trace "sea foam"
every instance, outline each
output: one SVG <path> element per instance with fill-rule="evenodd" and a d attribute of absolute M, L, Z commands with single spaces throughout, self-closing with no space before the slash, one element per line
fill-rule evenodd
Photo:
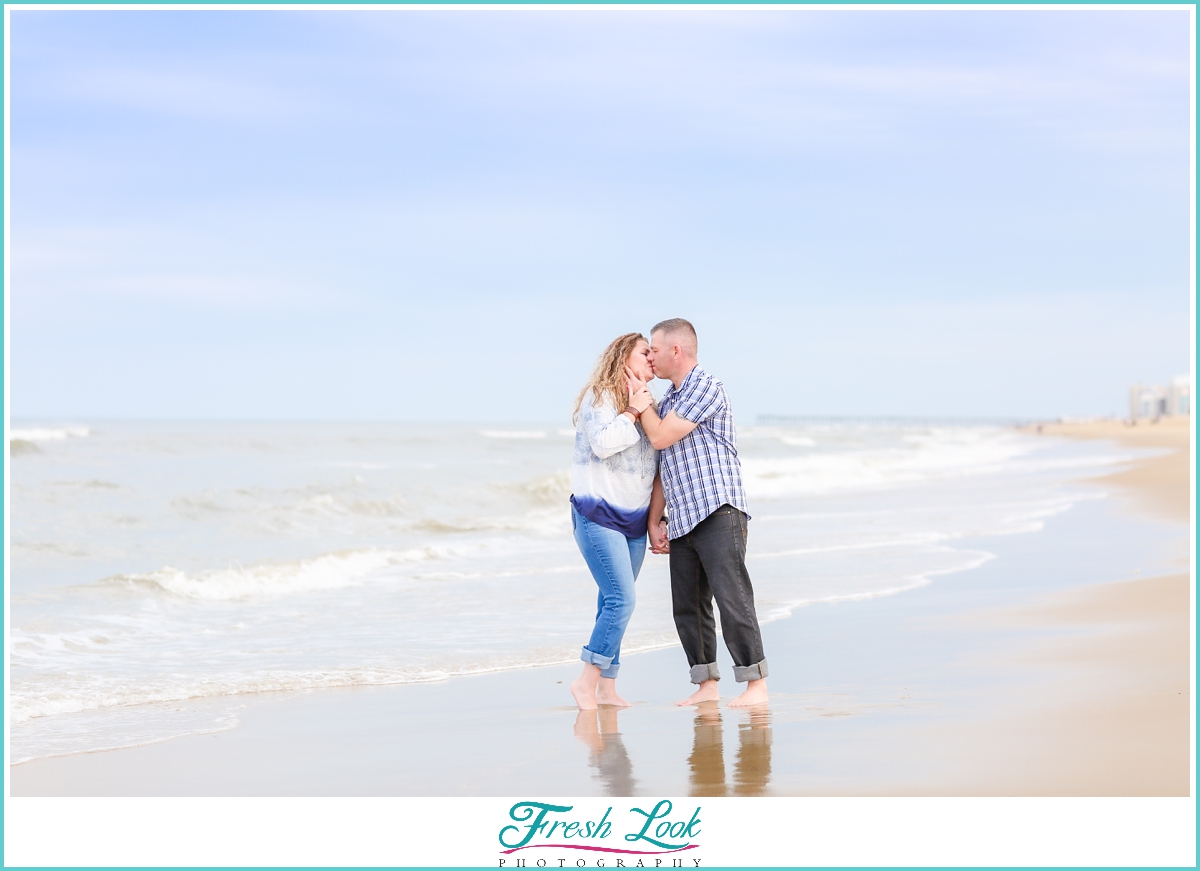
<path fill-rule="evenodd" d="M 191 599 L 223 601 L 294 594 L 307 591 L 336 589 L 351 586 L 390 566 L 436 559 L 449 553 L 447 549 L 428 546 L 401 551 L 371 550 L 341 552 L 281 564 L 213 570 L 191 574 L 169 567 L 153 572 L 115 576 L 105 580 L 110 584 L 152 585 L 172 594 Z"/>

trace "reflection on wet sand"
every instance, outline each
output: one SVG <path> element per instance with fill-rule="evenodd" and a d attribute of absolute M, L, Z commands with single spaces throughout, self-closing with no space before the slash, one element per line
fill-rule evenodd
<path fill-rule="evenodd" d="M 724 756 L 723 713 L 717 702 L 705 702 L 696 706 L 692 751 L 688 759 L 689 796 L 752 796 L 765 795 L 771 772 L 771 717 L 768 707 L 763 705 L 728 715 L 737 717 L 738 742 L 731 783 L 727 783 Z M 589 748 L 589 764 L 594 771 L 594 777 L 602 783 L 604 794 L 612 796 L 634 796 L 637 788 L 630 759 L 618 729 L 619 708 L 605 707 L 596 710 L 578 711 L 574 727 L 574 736 Z"/>
<path fill-rule="evenodd" d="M 689 794 L 693 796 L 722 796 L 726 794 L 723 748 L 723 731 L 721 713 L 717 702 L 703 702 L 698 705 L 694 726 L 693 750 L 689 760 Z"/>
<path fill-rule="evenodd" d="M 739 744 L 734 771 L 734 794 L 740 796 L 764 795 L 771 771 L 771 748 L 772 734 L 769 709 L 764 705 L 750 709 L 748 721 L 739 722 Z"/>
<path fill-rule="evenodd" d="M 718 702 L 699 703 L 694 723 L 693 751 L 689 758 L 689 796 L 723 796 L 728 794 L 725 777 L 722 715 Z M 733 775 L 733 794 L 740 796 L 763 795 L 769 779 L 771 763 L 770 753 L 771 741 L 770 715 L 768 706 L 763 705 L 748 710 L 749 720 L 739 723 L 738 731 L 739 743 Z"/>
<path fill-rule="evenodd" d="M 605 707 L 597 710 L 579 710 L 574 729 L 575 736 L 590 748 L 589 764 L 595 769 L 595 775 L 604 785 L 605 794 L 612 796 L 633 796 L 636 785 L 631 763 L 618 730 L 618 708 Z"/>

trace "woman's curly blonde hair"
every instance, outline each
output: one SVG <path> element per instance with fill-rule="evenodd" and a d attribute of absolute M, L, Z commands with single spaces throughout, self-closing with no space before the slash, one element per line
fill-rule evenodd
<path fill-rule="evenodd" d="M 639 341 L 649 342 L 642 334 L 634 332 L 621 335 L 612 341 L 600 356 L 590 378 L 578 395 L 573 407 L 572 420 L 576 423 L 583 399 L 589 389 L 593 391 L 593 401 L 597 406 L 607 399 L 617 408 L 618 413 L 626 408 L 629 398 L 625 368 L 628 358 Z"/>

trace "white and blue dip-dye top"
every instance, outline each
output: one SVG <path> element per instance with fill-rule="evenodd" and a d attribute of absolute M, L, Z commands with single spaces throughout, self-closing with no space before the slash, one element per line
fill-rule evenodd
<path fill-rule="evenodd" d="M 607 402 L 595 406 L 593 393 L 589 390 L 582 399 L 577 423 L 571 475 L 571 502 L 580 514 L 598 525 L 620 532 L 631 539 L 646 535 L 648 511 L 653 482 L 658 467 L 658 451 L 653 448 L 641 427 Z"/>

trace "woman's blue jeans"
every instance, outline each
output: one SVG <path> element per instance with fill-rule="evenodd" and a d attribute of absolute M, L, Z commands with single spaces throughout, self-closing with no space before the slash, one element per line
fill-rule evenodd
<path fill-rule="evenodd" d="M 619 668 L 619 656 L 622 639 L 635 604 L 635 581 L 645 557 L 647 536 L 628 538 L 621 533 L 596 524 L 580 514 L 572 504 L 572 520 L 575 540 L 599 588 L 597 616 L 588 645 L 582 648 L 581 660 L 601 668 L 601 677 L 616 678 Z"/>

